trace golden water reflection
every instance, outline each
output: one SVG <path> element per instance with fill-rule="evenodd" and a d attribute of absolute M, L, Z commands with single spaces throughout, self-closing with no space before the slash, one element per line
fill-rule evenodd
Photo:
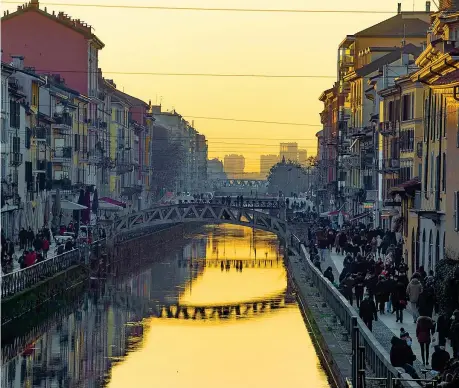
<path fill-rule="evenodd" d="M 251 387 L 330 387 L 327 378 L 319 361 L 297 305 L 290 297 L 287 308 L 269 310 L 265 313 L 252 316 L 248 319 L 228 319 L 216 320 L 151 318 L 144 321 L 145 335 L 142 346 L 136 351 L 128 355 L 125 361 L 114 366 L 108 388 L 119 388 L 128 386 L 173 388 L 180 387 L 205 387 L 214 385 L 220 388 Z M 179 305 L 204 306 L 217 306 L 258 301 L 267 301 L 287 293 L 287 274 L 279 255 L 275 237 L 265 232 L 257 232 L 255 237 L 250 229 L 231 226 L 221 226 L 208 229 L 205 255 L 193 246 L 188 256 L 183 258 L 190 272 L 196 271 L 196 276 L 192 277 L 179 297 Z M 226 265 L 234 260 L 243 266 L 239 271 L 231 264 L 227 270 Z"/>
<path fill-rule="evenodd" d="M 321 388 L 330 386 L 318 358 L 290 286 L 276 238 L 267 233 L 235 226 L 216 226 L 206 228 L 187 237 L 162 254 L 152 252 L 154 260 L 137 271 L 120 278 L 109 278 L 81 295 L 81 299 L 71 311 L 53 315 L 49 324 L 43 325 L 38 322 L 34 328 L 2 341 L 1 388 L 48 387 L 121 388 L 152 387 L 165 388 L 200 387 L 239 388 L 302 387 Z"/>

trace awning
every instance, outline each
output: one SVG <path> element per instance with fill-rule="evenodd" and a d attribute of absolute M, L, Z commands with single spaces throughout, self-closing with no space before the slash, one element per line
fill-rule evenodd
<path fill-rule="evenodd" d="M 404 193 L 404 192 L 421 188 L 421 183 L 418 177 L 416 177 L 403 183 L 395 187 L 393 187 L 389 190 L 389 194 L 391 194 Z"/>
<path fill-rule="evenodd" d="M 366 217 L 371 215 L 371 213 L 370 212 L 366 212 L 355 216 L 355 217 L 349 220 L 349 222 L 352 222 Z"/>
<path fill-rule="evenodd" d="M 126 203 L 119 201 L 116 200 L 108 197 L 101 197 L 100 199 L 99 197 L 99 202 L 101 201 L 105 202 L 118 206 L 125 208 L 126 208 Z"/>
<path fill-rule="evenodd" d="M 125 209 L 121 206 L 120 206 L 104 201 L 100 200 L 98 201 L 99 209 L 99 210 L 110 211 L 119 211 Z"/>
<path fill-rule="evenodd" d="M 13 211 L 18 209 L 18 206 L 14 205 L 4 204 L 6 205 L 1 208 L 1 213 L 4 213 Z"/>
<path fill-rule="evenodd" d="M 87 206 L 82 205 L 66 200 L 61 200 L 61 209 L 68 210 L 83 210 L 87 209 Z"/>

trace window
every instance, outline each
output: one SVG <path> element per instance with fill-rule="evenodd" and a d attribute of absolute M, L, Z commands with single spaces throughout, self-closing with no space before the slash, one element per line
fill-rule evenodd
<path fill-rule="evenodd" d="M 16 129 L 20 128 L 20 103 L 13 100 L 10 100 L 10 127 L 12 128 L 16 128 Z"/>
<path fill-rule="evenodd" d="M 442 164 L 443 162 L 442 169 L 442 191 L 445 192 L 446 192 L 446 153 L 443 153 L 443 159 Z"/>
<path fill-rule="evenodd" d="M 453 213 L 454 221 L 454 229 L 457 233 L 459 230 L 459 208 L 458 210 L 459 204 L 459 191 L 455 191 L 454 194 L 454 215 Z"/>
<path fill-rule="evenodd" d="M 429 237 L 429 242 L 428 259 L 428 268 L 429 270 L 432 269 L 432 257 L 433 249 L 432 230 L 430 230 Z"/>
<path fill-rule="evenodd" d="M 440 260 L 440 235 L 438 230 L 437 229 L 436 239 L 436 243 L 435 260 L 435 264 L 439 262 Z"/>
<path fill-rule="evenodd" d="M 20 153 L 20 137 L 13 137 L 12 140 L 12 152 L 15 153 Z"/>
<path fill-rule="evenodd" d="M 422 264 L 424 267 L 425 261 L 426 246 L 425 244 L 426 240 L 425 229 L 423 230 L 422 239 L 423 255 L 421 256 L 422 258 Z"/>
<path fill-rule="evenodd" d="M 38 83 L 34 82 L 32 82 L 32 88 L 31 105 L 35 107 L 39 106 L 38 105 L 39 93 L 39 87 Z"/>
<path fill-rule="evenodd" d="M 417 227 L 416 236 L 415 256 L 415 264 L 411 269 L 413 273 L 414 273 L 417 268 L 419 267 L 420 249 L 420 232 L 419 227 Z"/>
<path fill-rule="evenodd" d="M 410 94 L 407 94 L 403 95 L 402 100 L 402 121 L 412 120 L 413 119 L 413 115 L 414 103 L 413 105 L 414 96 L 411 92 Z"/>
<path fill-rule="evenodd" d="M 394 103 L 393 101 L 389 101 L 388 108 L 388 112 L 387 121 L 393 122 L 394 120 Z"/>

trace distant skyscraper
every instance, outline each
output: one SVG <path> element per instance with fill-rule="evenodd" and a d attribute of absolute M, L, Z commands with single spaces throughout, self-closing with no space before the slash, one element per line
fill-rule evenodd
<path fill-rule="evenodd" d="M 228 177 L 229 178 L 243 178 L 245 166 L 245 157 L 242 155 L 231 154 L 224 157 L 224 170 Z"/>
<path fill-rule="evenodd" d="M 307 163 L 307 150 L 305 149 L 299 149 L 298 152 L 298 162 L 302 165 L 306 165 Z"/>
<path fill-rule="evenodd" d="M 281 162 L 284 157 L 287 163 L 289 160 L 294 162 L 298 161 L 298 144 L 295 142 L 291 143 L 280 143 L 280 161 L 281 159 Z"/>
<path fill-rule="evenodd" d="M 261 155 L 260 158 L 260 174 L 262 179 L 264 179 L 268 174 L 272 166 L 273 166 L 279 162 L 279 156 L 277 155 Z"/>

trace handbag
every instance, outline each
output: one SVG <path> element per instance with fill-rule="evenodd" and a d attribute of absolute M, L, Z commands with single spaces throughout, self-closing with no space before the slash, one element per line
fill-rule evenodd
<path fill-rule="evenodd" d="M 403 299 L 399 301 L 400 306 L 405 307 L 406 307 L 407 303 L 406 300 Z"/>

